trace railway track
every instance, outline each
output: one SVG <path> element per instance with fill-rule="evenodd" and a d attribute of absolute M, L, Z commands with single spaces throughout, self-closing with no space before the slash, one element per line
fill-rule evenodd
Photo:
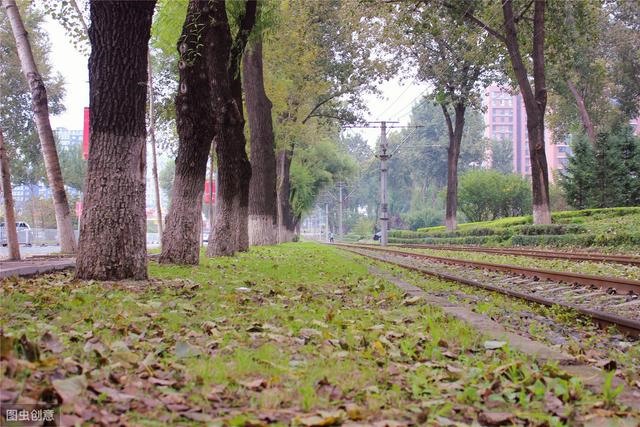
<path fill-rule="evenodd" d="M 497 264 L 447 258 L 372 246 L 338 244 L 336 246 L 364 256 L 446 280 L 460 283 L 548 306 L 561 306 L 569 308 L 591 318 L 601 326 L 615 326 L 627 335 L 640 338 L 640 281 L 552 271 Z"/>
<path fill-rule="evenodd" d="M 612 255 L 597 253 L 591 253 L 583 252 L 571 253 L 559 251 L 517 248 L 494 248 L 474 246 L 458 246 L 438 245 L 416 244 L 394 244 L 393 247 L 440 250 L 451 251 L 468 251 L 495 254 L 508 255 L 523 256 L 546 259 L 560 259 L 580 261 L 604 262 L 637 266 L 640 266 L 640 257 L 631 255 Z"/>

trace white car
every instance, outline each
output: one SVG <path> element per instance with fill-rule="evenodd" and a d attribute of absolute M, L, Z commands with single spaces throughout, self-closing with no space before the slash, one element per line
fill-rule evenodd
<path fill-rule="evenodd" d="M 18 236 L 18 240 L 19 244 L 23 244 L 28 246 L 32 246 L 32 233 L 29 224 L 23 221 L 19 221 L 15 223 Z M 3 246 L 7 246 L 8 242 L 8 235 L 7 237 L 5 222 L 0 223 L 0 243 Z"/>

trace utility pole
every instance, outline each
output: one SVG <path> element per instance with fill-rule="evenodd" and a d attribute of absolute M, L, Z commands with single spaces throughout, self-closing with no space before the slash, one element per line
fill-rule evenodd
<path fill-rule="evenodd" d="M 328 242 L 329 240 L 329 204 L 327 203 L 325 203 L 325 241 Z"/>
<path fill-rule="evenodd" d="M 387 153 L 386 122 L 382 121 L 380 124 L 381 133 L 380 148 L 380 153 L 378 156 L 380 160 L 380 169 L 381 173 L 380 178 L 380 210 L 381 232 L 381 241 L 380 239 L 381 246 L 387 246 L 388 242 L 388 222 L 389 218 L 388 213 L 387 190 L 387 178 L 388 170 L 387 161 L 390 157 Z"/>
<path fill-rule="evenodd" d="M 338 182 L 339 192 L 339 201 L 338 222 L 338 236 L 342 237 L 344 232 L 343 227 L 343 187 L 344 183 L 342 182 Z"/>
<path fill-rule="evenodd" d="M 346 126 L 350 128 L 380 128 L 381 132 L 379 152 L 376 157 L 380 159 L 380 203 L 379 216 L 381 232 L 381 238 L 380 240 L 381 246 L 387 246 L 388 242 L 388 223 L 389 219 L 387 190 L 388 178 L 388 167 L 387 162 L 398 149 L 406 140 L 401 142 L 391 153 L 388 153 L 388 149 L 386 131 L 389 128 L 410 128 L 415 129 L 423 127 L 422 125 L 396 125 L 397 121 L 371 121 L 361 125 Z M 342 203 L 342 197 L 340 201 Z"/>

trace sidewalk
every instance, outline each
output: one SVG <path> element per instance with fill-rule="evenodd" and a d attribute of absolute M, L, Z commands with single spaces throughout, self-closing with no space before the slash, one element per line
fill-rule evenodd
<path fill-rule="evenodd" d="M 46 273 L 71 268 L 75 266 L 75 258 L 59 256 L 36 256 L 29 257 L 19 261 L 14 261 L 0 260 L 0 280 L 12 276 L 28 276 Z"/>

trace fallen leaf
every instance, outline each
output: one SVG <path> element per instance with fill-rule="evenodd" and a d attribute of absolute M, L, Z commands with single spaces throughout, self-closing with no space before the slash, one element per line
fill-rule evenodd
<path fill-rule="evenodd" d="M 363 408 L 353 403 L 347 403 L 345 406 L 345 410 L 348 418 L 353 421 L 356 421 L 364 419 Z"/>
<path fill-rule="evenodd" d="M 546 392 L 544 398 L 544 406 L 547 411 L 556 414 L 554 415 L 562 416 L 564 413 L 564 406 L 562 401 L 551 392 Z"/>
<path fill-rule="evenodd" d="M 201 353 L 199 349 L 195 347 L 184 341 L 177 341 L 175 348 L 175 358 L 179 359 L 196 356 Z"/>
<path fill-rule="evenodd" d="M 267 381 L 261 378 L 257 379 L 248 381 L 238 381 L 239 384 L 251 390 L 257 391 L 267 387 Z"/>
<path fill-rule="evenodd" d="M 255 333 L 259 332 L 263 332 L 263 328 L 261 324 L 259 323 L 253 323 L 251 326 L 246 329 L 246 332 Z"/>
<path fill-rule="evenodd" d="M 61 380 L 52 380 L 52 386 L 65 403 L 69 403 L 83 394 L 87 387 L 87 380 L 85 376 L 80 375 Z"/>
<path fill-rule="evenodd" d="M 414 305 L 421 301 L 423 297 L 419 296 L 415 296 L 406 299 L 403 301 L 403 305 L 408 306 Z"/>
<path fill-rule="evenodd" d="M 89 387 L 97 393 L 103 394 L 109 398 L 113 402 L 127 402 L 136 398 L 135 396 L 124 393 L 116 389 L 106 386 L 103 384 L 93 384 Z"/>
<path fill-rule="evenodd" d="M 483 423 L 487 425 L 495 426 L 507 424 L 511 423 L 513 416 L 511 413 L 497 412 L 482 412 L 479 416 L 479 420 Z"/>
<path fill-rule="evenodd" d="M 493 350 L 498 349 L 503 347 L 508 343 L 504 341 L 494 341 L 490 340 L 484 342 L 484 348 L 488 350 Z"/>
<path fill-rule="evenodd" d="M 63 346 L 59 339 L 48 331 L 44 333 L 40 340 L 40 344 L 44 350 L 47 350 L 55 354 L 62 352 Z"/>
<path fill-rule="evenodd" d="M 386 351 L 383 345 L 380 341 L 375 341 L 372 345 L 372 347 L 374 354 L 379 355 L 377 356 L 383 357 L 386 355 Z"/>
<path fill-rule="evenodd" d="M 326 412 L 320 412 L 316 415 L 298 419 L 299 424 L 309 427 L 318 427 L 331 426 L 337 424 L 341 422 L 344 414 L 340 411 L 332 412 Z"/>

